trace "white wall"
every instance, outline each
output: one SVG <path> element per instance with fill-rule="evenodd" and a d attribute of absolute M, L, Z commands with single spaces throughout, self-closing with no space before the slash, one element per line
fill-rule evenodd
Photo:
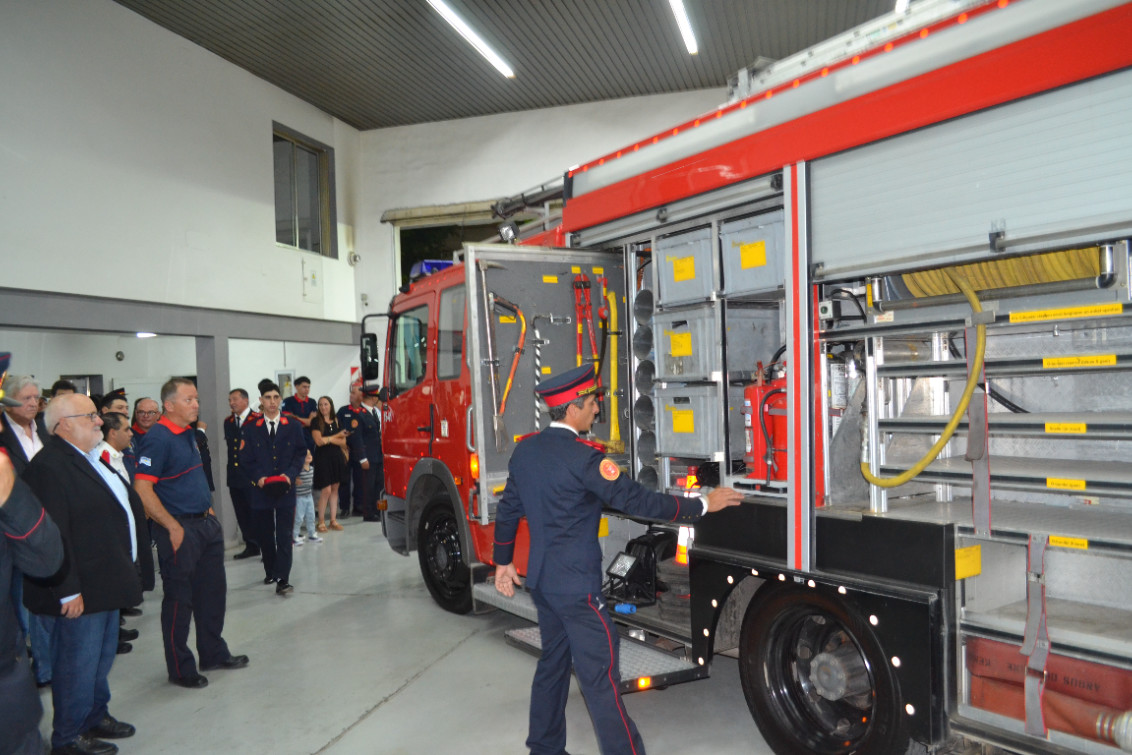
<path fill-rule="evenodd" d="M 0 251 L 4 265 L 3 286 L 348 321 L 356 319 L 354 272 L 345 261 L 357 204 L 358 131 L 109 0 L 4 0 L 0 5 Z M 301 261 L 320 261 L 314 255 L 276 246 L 273 197 L 272 120 L 336 148 L 340 260 L 321 259 L 323 294 L 319 301 L 303 301 Z"/>
<path fill-rule="evenodd" d="M 397 285 L 394 260 L 395 230 L 379 218 L 388 209 L 499 199 L 561 177 L 570 168 L 716 108 L 727 97 L 723 88 L 634 98 L 361 132 L 360 202 L 357 216 L 359 264 L 357 270 L 359 292 L 368 294 L 368 312 L 383 312 Z"/>
<path fill-rule="evenodd" d="M 257 383 L 264 378 L 275 379 L 276 371 L 289 370 L 293 372 L 293 377 L 306 376 L 311 379 L 311 395 L 316 398 L 328 394 L 337 408 L 348 402 L 350 368 L 359 366 L 359 353 L 357 347 L 293 342 L 282 342 L 240 339 L 229 339 L 229 369 L 232 388 L 240 387 L 248 391 L 253 407 L 258 404 Z"/>

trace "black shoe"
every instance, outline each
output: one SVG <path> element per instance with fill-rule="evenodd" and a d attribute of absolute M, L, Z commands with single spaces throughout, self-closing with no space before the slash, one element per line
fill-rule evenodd
<path fill-rule="evenodd" d="M 120 609 L 120 615 L 128 617 L 134 617 L 142 615 L 143 611 L 137 607 L 129 607 Z"/>
<path fill-rule="evenodd" d="M 96 737 L 106 739 L 118 739 L 131 737 L 137 732 L 133 725 L 119 721 L 107 714 L 98 724 L 83 734 L 89 737 Z"/>
<path fill-rule="evenodd" d="M 111 743 L 102 741 L 83 733 L 73 741 L 61 747 L 51 748 L 51 755 L 112 755 L 118 752 L 118 747 Z"/>
<path fill-rule="evenodd" d="M 116 650 L 116 654 L 124 654 L 128 653 L 132 651 L 133 647 L 129 642 L 120 641 Z"/>
<path fill-rule="evenodd" d="M 139 637 L 139 631 L 135 629 L 125 628 L 120 628 L 119 633 L 119 642 L 131 642 L 135 640 Z"/>
<path fill-rule="evenodd" d="M 376 515 L 368 515 L 363 517 L 363 522 L 380 522 L 381 518 Z"/>
<path fill-rule="evenodd" d="M 249 663 L 249 657 L 246 655 L 234 655 L 217 664 L 201 665 L 199 669 L 207 671 L 221 669 L 238 669 L 246 667 Z"/>
<path fill-rule="evenodd" d="M 267 585 L 277 582 L 277 578 L 268 576 L 264 578 L 263 582 L 266 586 Z"/>
<path fill-rule="evenodd" d="M 234 556 L 234 560 L 240 560 L 260 555 L 260 551 L 258 548 L 250 546 L 246 546 L 244 550 Z"/>
<path fill-rule="evenodd" d="M 337 519 L 345 519 L 350 517 L 351 513 L 347 511 L 341 511 L 338 515 Z"/>
<path fill-rule="evenodd" d="M 288 593 L 293 591 L 293 586 L 289 583 L 285 581 L 279 581 L 276 587 L 276 594 L 281 595 Z"/>
<path fill-rule="evenodd" d="M 193 674 L 193 675 L 182 677 L 179 679 L 170 679 L 170 682 L 178 686 L 189 689 L 201 689 L 207 686 L 208 682 L 207 678 L 199 674 Z"/>

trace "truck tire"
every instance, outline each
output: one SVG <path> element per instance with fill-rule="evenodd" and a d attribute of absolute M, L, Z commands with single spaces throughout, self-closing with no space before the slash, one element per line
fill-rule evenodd
<path fill-rule="evenodd" d="M 418 555 L 422 575 L 432 597 L 445 610 L 459 614 L 466 614 L 472 610 L 471 574 L 463 559 L 463 550 L 459 535 L 459 529 L 452 504 L 444 495 L 430 500 L 423 512 L 418 533 Z"/>
<path fill-rule="evenodd" d="M 845 604 L 807 589 L 762 590 L 752 600 L 745 615 L 740 637 L 740 674 L 745 697 L 757 725 L 770 747 L 780 755 L 847 755 L 854 753 L 903 755 L 910 746 L 901 696 L 881 647 L 866 622 Z"/>

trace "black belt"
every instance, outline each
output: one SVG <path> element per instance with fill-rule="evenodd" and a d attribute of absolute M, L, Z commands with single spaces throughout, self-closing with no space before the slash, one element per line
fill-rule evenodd
<path fill-rule="evenodd" d="M 205 519 L 209 516 L 209 512 L 206 512 L 190 514 L 177 514 L 173 515 L 176 519 L 180 520 L 184 519 L 197 520 L 201 520 Z"/>

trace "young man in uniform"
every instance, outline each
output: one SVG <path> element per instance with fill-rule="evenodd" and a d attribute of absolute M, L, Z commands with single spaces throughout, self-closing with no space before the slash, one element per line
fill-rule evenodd
<path fill-rule="evenodd" d="M 263 415 L 243 428 L 240 458 L 244 471 L 256 486 L 252 500 L 252 515 L 266 574 L 264 584 L 276 583 L 276 594 L 285 595 L 294 588 L 288 581 L 292 564 L 293 533 L 296 499 L 294 483 L 302 469 L 308 450 L 304 440 L 301 426 L 294 418 L 280 413 L 281 398 L 278 386 L 266 383 L 260 400 Z"/>
<path fill-rule="evenodd" d="M 164 384 L 160 393 L 166 414 L 143 436 L 138 452 L 135 488 L 141 496 L 147 516 L 153 520 L 164 593 L 161 620 L 168 676 L 173 684 L 194 690 L 207 686 L 209 680 L 198 672 L 196 660 L 187 645 L 189 627 L 195 613 L 200 670 L 244 668 L 249 663 L 247 655 L 232 655 L 222 636 L 226 606 L 226 578 L 223 561 L 224 545 L 222 527 L 212 508 L 210 494 L 195 436 L 189 426 L 200 414 L 196 386 L 185 378 L 173 378 Z"/>
<path fill-rule="evenodd" d="M 592 366 L 586 365 L 541 382 L 535 390 L 548 406 L 552 422 L 546 429 L 520 442 L 510 459 L 508 480 L 498 507 L 494 537 L 495 585 L 499 592 L 510 597 L 520 583 L 512 558 L 519 521 L 525 516 L 531 532 L 527 584 L 538 612 L 542 651 L 532 685 L 528 745 L 533 755 L 559 755 L 565 751 L 566 733 L 565 709 L 573 666 L 604 755 L 644 755 L 643 740 L 621 701 L 613 675 L 618 673 L 618 638 L 602 595 L 602 556 L 597 534 L 604 504 L 628 514 L 683 524 L 698 521 L 703 515 L 740 503 L 740 493 L 725 487 L 701 492 L 701 498 L 684 498 L 650 491 L 623 474 L 617 464 L 579 436 L 589 432 L 598 413 L 596 377 Z"/>
<path fill-rule="evenodd" d="M 313 454 L 315 447 L 310 429 L 311 419 L 317 412 L 317 402 L 309 397 L 311 386 L 310 377 L 300 376 L 294 381 L 295 394 L 282 400 L 282 411 L 295 417 L 299 422 L 303 431 L 305 445 Z"/>
<path fill-rule="evenodd" d="M 245 543 L 245 549 L 233 557 L 238 560 L 260 555 L 251 512 L 251 501 L 254 489 L 254 482 L 249 478 L 239 460 L 239 454 L 242 437 L 242 429 L 247 422 L 256 420 L 260 416 L 250 409 L 248 392 L 244 389 L 236 388 L 229 393 L 228 403 L 232 414 L 223 422 L 223 432 L 227 453 L 227 484 L 241 534 Z"/>

